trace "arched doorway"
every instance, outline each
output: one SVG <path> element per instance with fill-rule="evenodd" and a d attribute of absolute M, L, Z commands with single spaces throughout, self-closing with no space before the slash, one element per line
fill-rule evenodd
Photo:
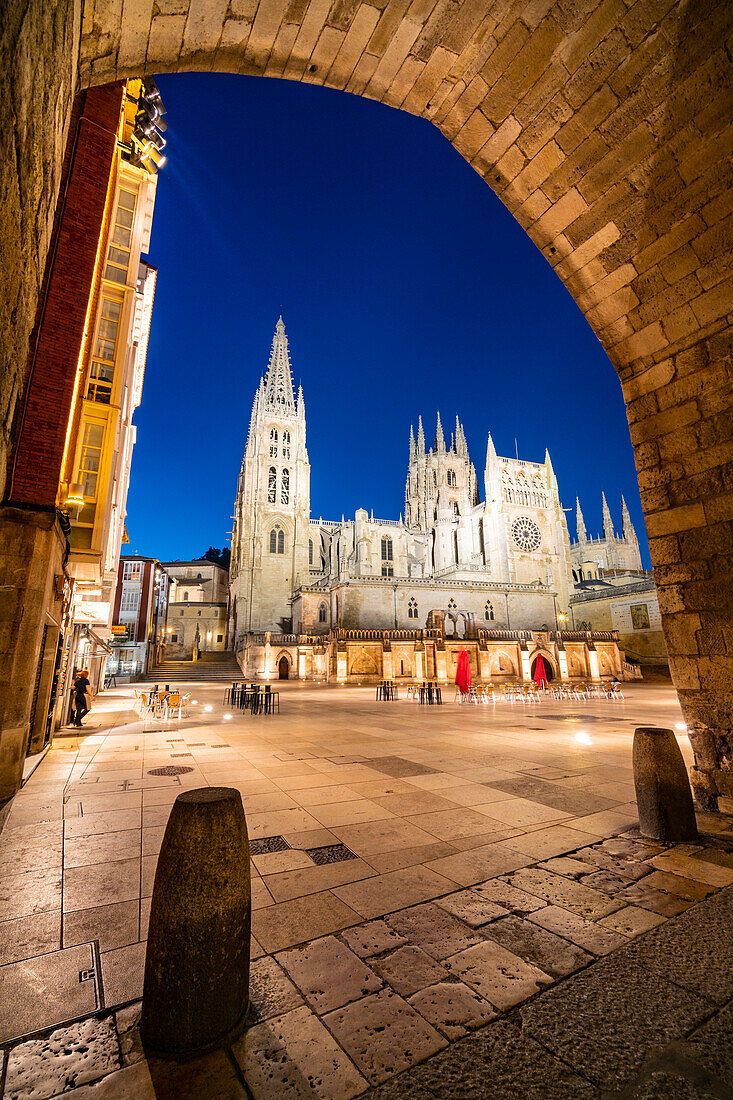
<path fill-rule="evenodd" d="M 289 678 L 290 663 L 287 656 L 283 655 L 278 662 L 278 680 L 288 680 Z"/>
<path fill-rule="evenodd" d="M 532 679 L 534 680 L 538 661 L 541 658 L 543 662 L 546 679 L 549 684 L 555 677 L 551 661 L 546 654 L 537 653 L 534 658 L 531 665 L 531 671 Z"/>

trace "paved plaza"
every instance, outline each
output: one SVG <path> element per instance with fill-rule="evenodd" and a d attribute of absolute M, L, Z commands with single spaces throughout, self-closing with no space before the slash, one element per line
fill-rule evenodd
<path fill-rule="evenodd" d="M 0 1044 L 4 1049 L 4 1097 L 228 1096 L 348 1098 L 377 1087 L 379 1096 L 600 1096 L 681 1068 L 648 1070 L 649 1057 L 662 1058 L 670 1043 L 697 1033 L 733 996 L 724 927 L 730 925 L 733 837 L 727 818 L 700 816 L 701 842 L 667 849 L 638 838 L 630 748 L 635 725 L 682 723 L 676 695 L 667 685 L 626 684 L 624 700 L 547 701 L 475 706 L 422 706 L 413 701 L 376 702 L 374 688 L 339 688 L 283 683 L 280 714 L 252 716 L 226 707 L 223 684 L 193 684 L 189 717 L 179 722 L 139 721 L 131 687 L 113 689 L 99 699 L 81 736 L 59 736 L 17 797 L 2 839 L 0 913 Z M 206 785 L 236 786 L 242 793 L 252 848 L 253 929 L 250 1027 L 231 1049 L 180 1066 L 144 1060 L 137 1033 L 147 925 L 157 857 L 171 805 L 181 790 Z M 727 1071 L 723 1062 L 693 1075 L 698 1091 L 624 1092 L 634 1096 L 714 1096 Z M 597 1037 L 609 1029 L 605 1053 Z"/>

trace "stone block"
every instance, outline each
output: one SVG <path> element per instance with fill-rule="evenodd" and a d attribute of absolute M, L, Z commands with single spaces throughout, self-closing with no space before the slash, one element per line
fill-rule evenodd
<path fill-rule="evenodd" d="M 56 1030 L 44 1038 L 31 1040 L 14 1047 L 9 1054 L 5 1083 L 7 1097 L 33 1097 L 41 1100 L 92 1081 L 118 1069 L 121 1065 L 113 1017 L 109 1015 L 102 1020 L 92 1017 Z"/>

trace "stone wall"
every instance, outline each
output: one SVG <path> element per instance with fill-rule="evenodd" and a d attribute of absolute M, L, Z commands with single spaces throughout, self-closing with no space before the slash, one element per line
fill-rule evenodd
<path fill-rule="evenodd" d="M 286 77 L 350 91 L 430 119 L 503 200 L 574 296 L 620 375 L 627 404 L 671 668 L 692 733 L 698 769 L 693 775 L 700 799 L 715 806 L 718 791 L 733 794 L 733 580 L 728 566 L 733 545 L 733 384 L 731 374 L 733 175 L 732 7 L 729 0 L 598 0 L 513 3 L 509 0 L 428 0 L 407 5 L 399 0 L 270 0 L 252 3 L 187 0 L 155 5 L 148 0 L 88 0 L 84 13 L 79 75 L 84 86 L 149 72 L 202 69 Z M 16 356 L 28 337 L 48 237 L 74 71 L 74 10 L 69 3 L 12 2 L 3 44 L 5 96 L 0 97 L 3 141 L 15 134 L 15 146 L 3 149 L 2 233 L 10 276 L 0 291 L 2 329 L 11 334 L 10 373 L 2 385 L 5 408 L 15 401 L 22 366 Z"/>
<path fill-rule="evenodd" d="M 52 232 L 73 98 L 76 88 L 81 12 L 81 0 L 8 0 L 4 3 L 0 37 L 0 250 L 3 276 L 0 282 L 0 499 L 4 494 L 8 457 L 23 394 L 28 352 Z"/>

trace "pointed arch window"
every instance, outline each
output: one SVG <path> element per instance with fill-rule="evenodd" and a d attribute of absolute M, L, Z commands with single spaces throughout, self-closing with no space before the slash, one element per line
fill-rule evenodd
<path fill-rule="evenodd" d="M 285 548 L 285 536 L 284 531 L 278 523 L 270 532 L 269 539 L 269 552 L 272 554 L 284 554 Z"/>
<path fill-rule="evenodd" d="M 268 503 L 274 504 L 276 502 L 277 474 L 275 466 L 270 466 L 268 474 L 268 498 L 267 496 Z"/>
<path fill-rule="evenodd" d="M 446 480 L 448 487 L 456 487 L 457 483 L 456 474 L 453 469 L 448 469 L 446 476 Z"/>
<path fill-rule="evenodd" d="M 448 603 L 448 610 L 450 611 L 454 611 L 457 609 L 457 605 L 454 599 L 452 598 L 451 598 Z"/>
<path fill-rule="evenodd" d="M 313 564 L 313 543 L 312 539 L 309 539 L 309 565 L 312 566 Z"/>
<path fill-rule="evenodd" d="M 278 430 L 273 428 L 270 432 L 270 443 L 269 454 L 271 458 L 277 457 L 278 451 Z"/>
<path fill-rule="evenodd" d="M 450 503 L 452 503 L 452 508 L 454 516 L 460 516 L 458 501 L 454 500 Z"/>
<path fill-rule="evenodd" d="M 418 607 L 417 602 L 415 598 L 411 598 L 408 603 L 408 618 L 414 619 L 418 619 Z"/>
<path fill-rule="evenodd" d="M 381 541 L 381 557 L 382 561 L 393 561 L 393 546 L 391 536 L 384 536 Z"/>
<path fill-rule="evenodd" d="M 283 457 L 287 459 L 290 458 L 290 435 L 289 431 L 283 431 L 282 440 L 282 451 Z"/>
<path fill-rule="evenodd" d="M 318 619 L 319 623 L 326 623 L 327 619 L 327 608 L 325 603 L 321 603 L 319 607 L 318 614 Z"/>
<path fill-rule="evenodd" d="M 283 468 L 281 475 L 281 504 L 289 504 L 290 487 L 289 482 L 289 469 Z"/>
<path fill-rule="evenodd" d="M 493 621 L 495 619 L 493 605 L 488 600 L 485 606 L 485 620 L 489 621 Z"/>

